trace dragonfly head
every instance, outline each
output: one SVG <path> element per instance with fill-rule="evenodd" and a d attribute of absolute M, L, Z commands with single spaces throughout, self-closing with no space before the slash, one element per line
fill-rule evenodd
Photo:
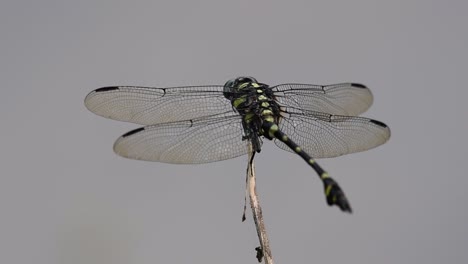
<path fill-rule="evenodd" d="M 238 92 L 244 88 L 249 86 L 249 84 L 256 83 L 258 83 L 256 79 L 252 77 L 237 77 L 239 78 L 232 79 L 226 82 L 224 86 L 224 96 L 229 99 L 232 95 L 232 93 L 234 93 Z"/>

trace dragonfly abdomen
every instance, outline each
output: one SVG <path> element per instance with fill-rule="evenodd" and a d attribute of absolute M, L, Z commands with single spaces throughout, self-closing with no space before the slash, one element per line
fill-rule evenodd
<path fill-rule="evenodd" d="M 352 212 L 351 206 L 344 193 L 339 186 L 336 181 L 331 178 L 326 171 L 321 168 L 316 161 L 297 144 L 281 131 L 276 123 L 272 122 L 265 121 L 262 126 L 265 136 L 270 139 L 276 138 L 285 144 L 311 166 L 319 176 L 323 183 L 327 202 L 330 206 L 333 205 L 337 205 L 342 211 Z"/>

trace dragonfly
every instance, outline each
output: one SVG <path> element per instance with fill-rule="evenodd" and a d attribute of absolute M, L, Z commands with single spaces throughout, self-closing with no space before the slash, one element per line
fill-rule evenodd
<path fill-rule="evenodd" d="M 297 154 L 316 172 L 323 184 L 326 201 L 329 206 L 335 205 L 345 212 L 351 213 L 352 209 L 346 196 L 339 184 L 314 160 L 320 158 L 329 158 L 372 149 L 386 142 L 390 137 L 390 128 L 382 122 L 359 116 L 369 108 L 373 101 L 373 95 L 367 87 L 358 83 L 343 83 L 328 85 L 289 83 L 272 86 L 258 82 L 254 77 L 239 77 L 228 81 L 223 85 L 182 86 L 165 88 L 134 86 L 111 86 L 99 88 L 89 93 L 85 99 L 85 106 L 93 113 L 110 119 L 144 125 L 120 136 L 113 145 L 114 152 L 123 157 L 132 159 L 177 164 L 199 164 L 225 160 L 248 154 L 249 146 L 256 154 L 261 151 L 263 140 L 271 140 L 281 149 Z"/>

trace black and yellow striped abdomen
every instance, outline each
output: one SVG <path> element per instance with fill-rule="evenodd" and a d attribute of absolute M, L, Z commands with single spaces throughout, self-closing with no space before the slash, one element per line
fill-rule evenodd
<path fill-rule="evenodd" d="M 296 153 L 314 169 L 319 176 L 323 183 L 327 202 L 330 205 L 337 205 L 342 210 L 348 212 L 352 212 L 351 207 L 344 193 L 339 186 L 337 182 L 330 177 L 327 172 L 320 167 L 317 162 L 298 145 L 279 129 L 278 125 L 272 122 L 264 122 L 262 127 L 265 134 L 267 134 L 270 139 L 276 138 L 285 144 Z"/>

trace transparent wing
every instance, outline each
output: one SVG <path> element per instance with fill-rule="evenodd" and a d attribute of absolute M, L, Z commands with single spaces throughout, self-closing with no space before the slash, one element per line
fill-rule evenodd
<path fill-rule="evenodd" d="M 306 114 L 298 113 L 290 113 L 284 118 L 280 119 L 279 126 L 280 130 L 301 147 L 306 152 L 311 156 L 315 158 L 326 158 L 335 157 L 347 154 L 364 151 L 378 146 L 386 142 L 390 136 L 390 130 L 383 122 L 361 117 L 331 115 L 317 112 L 310 112 Z M 280 141 L 275 139 L 275 144 L 282 149 L 293 152 L 289 147 Z"/>
<path fill-rule="evenodd" d="M 247 153 L 247 141 L 243 141 L 243 130 L 240 115 L 234 115 L 228 116 L 222 115 L 215 118 L 207 119 L 193 120 L 160 124 L 139 128 L 129 132 L 118 138 L 114 145 L 114 151 L 121 156 L 132 159 L 179 164 L 191 164 L 206 163 L 233 158 Z"/>
<path fill-rule="evenodd" d="M 186 120 L 228 112 L 233 110 L 229 100 L 223 96 L 223 86 L 195 86 L 164 88 L 160 88 L 129 86 L 116 86 L 114 87 L 105 87 L 97 89 L 89 93 L 85 99 L 85 105 L 91 112 L 104 117 L 116 120 L 130 122 L 144 125 L 148 125 Z"/>
<path fill-rule="evenodd" d="M 284 106 L 297 109 L 303 109 L 307 111 L 311 111 L 327 113 L 335 115 L 340 115 L 353 116 L 358 115 L 366 111 L 371 105 L 373 101 L 373 97 L 371 92 L 365 85 L 354 83 L 342 83 L 340 84 L 324 85 L 302 84 L 284 84 L 272 87 L 278 102 Z"/>

